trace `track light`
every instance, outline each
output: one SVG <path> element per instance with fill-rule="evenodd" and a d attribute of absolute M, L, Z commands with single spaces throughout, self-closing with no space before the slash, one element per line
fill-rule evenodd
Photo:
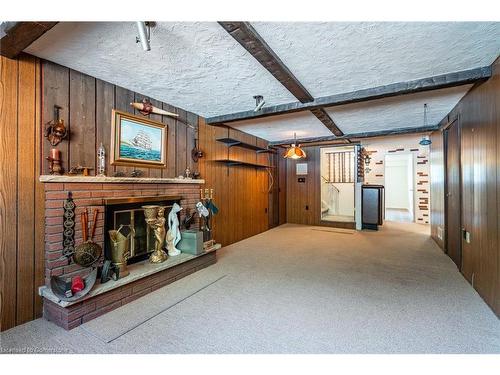
<path fill-rule="evenodd" d="M 255 106 L 254 112 L 257 112 L 261 110 L 265 103 L 265 102 L 262 95 L 256 95 L 252 97 L 256 100 L 256 108 Z"/>
<path fill-rule="evenodd" d="M 147 22 L 141 21 L 137 21 L 139 22 L 136 22 L 139 34 L 139 37 L 136 37 L 136 43 L 140 42 L 144 51 L 150 51 L 150 33 L 151 25 Z"/>

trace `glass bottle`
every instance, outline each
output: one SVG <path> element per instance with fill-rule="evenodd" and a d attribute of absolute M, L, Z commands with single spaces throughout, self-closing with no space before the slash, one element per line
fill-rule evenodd
<path fill-rule="evenodd" d="M 105 150 L 103 145 L 101 141 L 101 143 L 97 152 L 97 176 L 103 177 L 106 176 L 105 171 Z"/>

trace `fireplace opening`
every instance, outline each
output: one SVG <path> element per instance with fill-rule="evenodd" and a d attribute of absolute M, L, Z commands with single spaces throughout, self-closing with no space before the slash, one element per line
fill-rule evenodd
<path fill-rule="evenodd" d="M 129 228 L 133 228 L 135 234 L 130 236 L 129 244 L 130 254 L 127 264 L 133 264 L 148 258 L 150 253 L 154 250 L 155 242 L 154 233 L 145 222 L 143 206 L 152 204 L 156 205 L 165 206 L 166 216 L 174 203 L 180 204 L 181 196 L 160 196 L 158 197 L 135 197 L 127 198 L 107 199 L 104 201 L 105 209 L 105 239 L 104 243 L 106 259 L 110 259 L 110 246 L 108 232 L 110 230 L 117 230 L 121 225 L 125 226 L 124 231 L 124 236 L 131 232 Z"/>

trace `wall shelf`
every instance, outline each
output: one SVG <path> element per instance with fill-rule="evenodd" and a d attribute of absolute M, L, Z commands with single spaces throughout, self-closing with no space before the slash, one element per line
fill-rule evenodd
<path fill-rule="evenodd" d="M 212 160 L 215 162 L 224 164 L 228 166 L 243 166 L 259 168 L 272 168 L 274 167 L 255 163 L 253 163 L 240 161 L 228 159 L 220 159 L 218 160 Z"/>
<path fill-rule="evenodd" d="M 275 153 L 277 152 L 271 149 L 261 147 L 247 143 L 231 138 L 220 138 L 215 141 L 217 141 L 223 143 L 229 147 L 239 147 L 244 148 L 255 151 L 257 153 Z"/>

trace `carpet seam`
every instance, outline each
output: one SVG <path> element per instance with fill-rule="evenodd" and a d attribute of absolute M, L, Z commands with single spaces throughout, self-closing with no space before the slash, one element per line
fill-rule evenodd
<path fill-rule="evenodd" d="M 114 341 L 132 331 L 149 321 L 168 310 L 198 293 L 225 278 L 228 275 L 223 275 L 212 282 L 206 285 L 190 294 L 183 298 L 170 305 L 141 322 L 132 327 L 119 335 L 109 340 L 107 340 L 95 335 L 90 331 L 88 331 L 85 327 L 81 326 L 80 327 L 87 332 L 100 340 L 104 343 L 108 344 Z"/>

